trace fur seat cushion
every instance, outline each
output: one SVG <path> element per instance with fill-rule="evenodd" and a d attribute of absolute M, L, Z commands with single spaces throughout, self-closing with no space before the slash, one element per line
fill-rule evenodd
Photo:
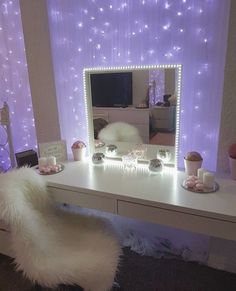
<path fill-rule="evenodd" d="M 23 168 L 4 174 L 0 174 L 0 218 L 10 226 L 11 247 L 18 270 L 22 270 L 27 277 L 43 286 L 54 287 L 59 284 L 78 284 L 86 290 L 99 291 L 110 290 L 115 276 L 121 251 L 119 242 L 111 226 L 107 221 L 97 217 L 80 214 L 67 213 L 56 207 L 48 194 L 44 180 L 33 169 L 27 168 Z"/>

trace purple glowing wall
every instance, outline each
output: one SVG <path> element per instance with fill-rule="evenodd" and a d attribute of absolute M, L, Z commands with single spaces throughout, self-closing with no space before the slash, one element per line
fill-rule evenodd
<path fill-rule="evenodd" d="M 60 0 L 56 1 L 48 0 L 48 7 L 57 90 L 62 131 L 63 136 L 70 144 L 75 139 L 80 138 L 86 140 L 86 131 L 82 84 L 82 71 L 83 67 L 102 66 L 111 66 L 151 64 L 166 64 L 179 63 L 183 64 L 183 79 L 181 109 L 180 154 L 180 166 L 185 152 L 192 150 L 198 150 L 204 155 L 205 167 L 215 171 L 217 153 L 224 61 L 227 31 L 228 13 L 230 1 L 210 0 L 184 0 L 166 1 L 162 0 L 122 1 L 104 1 L 100 0 L 82 1 L 72 0 L 68 1 Z M 34 123 L 26 63 L 19 5 L 18 1 L 8 1 L 1 2 L 0 9 L 0 35 L 1 45 L 0 49 L 1 65 L 1 91 L 0 102 L 7 101 L 10 107 L 15 151 L 36 147 L 36 141 Z M 1 157 L 1 162 L 5 163 L 5 157 Z"/>
<path fill-rule="evenodd" d="M 30 89 L 29 84 L 27 67 L 25 53 L 24 40 L 23 36 L 19 3 L 17 0 L 9 1 L 1 1 L 0 6 L 0 69 L 1 73 L 0 84 L 1 91 L 0 96 L 0 108 L 5 100 L 8 104 L 10 109 L 13 140 L 15 152 L 16 152 L 31 148 L 36 148 L 36 138 Z M 0 165 L 4 170 L 8 168 L 10 163 L 8 155 L 6 151 L 0 149 Z M 0 127 L 0 144 L 5 142 L 6 138 L 4 131 Z"/>
<path fill-rule="evenodd" d="M 204 166 L 213 171 L 216 169 L 216 164 L 220 119 L 222 87 L 226 43 L 228 16 L 230 1 L 212 0 L 174 0 L 110 1 L 98 0 L 80 1 L 48 0 L 48 9 L 56 83 L 59 104 L 60 118 L 63 137 L 70 143 L 79 138 L 86 140 L 86 129 L 83 96 L 82 71 L 84 67 L 163 64 L 171 64 L 178 63 L 183 65 L 182 94 L 181 101 L 180 152 L 179 161 L 181 167 L 184 155 L 187 151 L 194 150 L 201 152 L 204 158 Z"/>

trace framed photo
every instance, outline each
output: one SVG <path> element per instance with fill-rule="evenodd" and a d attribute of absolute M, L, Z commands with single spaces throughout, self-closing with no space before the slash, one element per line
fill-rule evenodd
<path fill-rule="evenodd" d="M 55 156 L 58 163 L 59 162 L 63 162 L 67 160 L 67 152 L 66 141 L 62 140 L 60 141 L 51 142 L 45 143 L 39 143 L 39 151 L 40 157 L 42 157 Z"/>

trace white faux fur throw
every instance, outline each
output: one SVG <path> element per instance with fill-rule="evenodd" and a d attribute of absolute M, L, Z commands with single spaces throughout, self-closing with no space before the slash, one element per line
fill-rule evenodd
<path fill-rule="evenodd" d="M 142 138 L 140 137 L 138 129 L 134 126 L 130 124 L 123 122 L 115 122 L 109 124 L 99 132 L 98 136 L 100 140 L 107 142 L 113 142 L 117 141 L 124 142 L 131 142 L 142 143 Z"/>
<path fill-rule="evenodd" d="M 110 225 L 103 219 L 88 215 L 68 213 L 55 207 L 48 194 L 46 188 L 43 178 L 32 169 L 28 168 L 22 168 L 5 174 L 0 174 L 0 219 L 4 220 L 10 227 L 11 246 L 17 266 L 18 270 L 22 270 L 27 277 L 43 286 L 54 287 L 59 284 L 78 284 L 86 290 L 97 291 L 104 291 L 109 290 L 112 286 L 119 260 L 119 256 L 121 251 L 119 242 Z"/>

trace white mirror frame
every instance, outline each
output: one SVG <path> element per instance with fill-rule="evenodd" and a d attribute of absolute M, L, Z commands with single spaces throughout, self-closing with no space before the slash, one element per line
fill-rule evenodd
<path fill-rule="evenodd" d="M 177 96 L 176 113 L 176 125 L 175 148 L 175 168 L 178 169 L 178 163 L 179 141 L 180 117 L 180 102 L 181 92 L 182 70 L 182 65 L 178 64 L 173 64 L 169 65 L 149 65 L 137 66 L 103 67 L 99 67 L 83 68 L 83 81 L 84 93 L 85 111 L 87 127 L 88 139 L 88 148 L 89 152 L 88 153 L 90 157 L 95 151 L 94 142 L 94 134 L 92 110 L 92 104 L 90 80 L 90 74 L 93 73 L 109 72 L 117 70 L 122 71 L 138 70 L 167 69 L 177 69 L 177 83 L 176 81 L 177 87 L 176 92 Z"/>

